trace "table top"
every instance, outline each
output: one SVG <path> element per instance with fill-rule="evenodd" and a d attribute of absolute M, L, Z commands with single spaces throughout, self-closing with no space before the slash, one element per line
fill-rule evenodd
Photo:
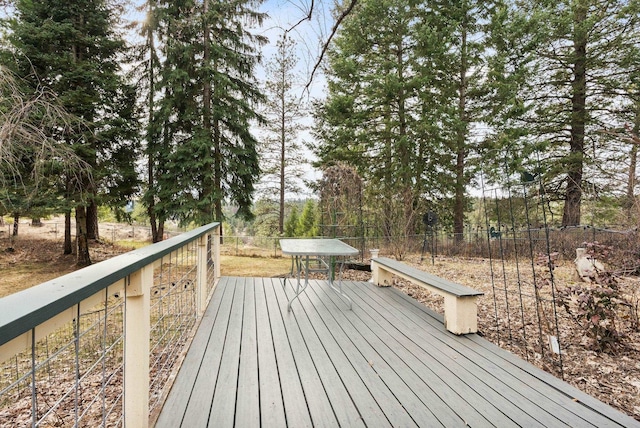
<path fill-rule="evenodd" d="M 359 250 L 337 239 L 281 239 L 280 244 L 283 254 L 287 255 L 300 256 L 349 256 L 359 254 Z"/>

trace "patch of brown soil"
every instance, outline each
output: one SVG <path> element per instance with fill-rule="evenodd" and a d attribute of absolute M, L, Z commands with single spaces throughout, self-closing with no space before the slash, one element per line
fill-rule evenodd
<path fill-rule="evenodd" d="M 24 236 L 9 240 L 5 237 L 0 237 L 0 269 L 2 281 L 0 281 L 0 297 L 8 295 L 74 271 L 79 268 L 76 265 L 76 258 L 74 254 L 64 255 L 61 242 L 44 237 Z M 103 242 L 90 242 L 90 253 L 92 262 L 96 263 L 132 249 Z"/>

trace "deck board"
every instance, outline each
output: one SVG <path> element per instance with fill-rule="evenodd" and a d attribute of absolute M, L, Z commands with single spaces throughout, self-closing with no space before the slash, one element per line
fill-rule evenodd
<path fill-rule="evenodd" d="M 545 423 L 564 424 L 571 426 L 619 426 L 623 421 L 612 424 L 611 420 L 624 415 L 609 406 L 602 407 L 603 403 L 585 394 L 547 373 L 540 370 L 514 355 L 501 349 L 476 335 L 463 336 L 467 340 L 451 342 L 451 337 L 445 334 L 440 337 L 448 344 L 463 345 L 462 351 L 468 358 L 479 363 L 482 369 L 493 374 L 494 382 L 503 383 L 519 394 L 508 398 L 521 402 L 525 400 L 534 403 L 533 408 L 530 403 L 528 407 L 537 418 L 541 418 Z M 414 300 L 401 293 L 394 290 L 394 298 L 403 301 L 411 301 L 413 307 L 411 312 L 419 317 L 418 325 L 421 321 L 426 321 L 435 327 L 439 326 L 432 316 L 425 312 L 425 308 L 415 304 Z M 605 417 L 597 413 L 586 413 L 582 411 L 583 404 L 578 404 L 574 397 L 582 397 L 587 401 L 592 402 L 599 409 L 610 416 Z M 539 382 L 531 383 L 530 373 L 536 373 L 551 381 L 554 387 Z M 524 371 L 513 370 L 508 367 L 515 362 L 519 368 L 528 368 Z M 564 392 L 557 387 L 569 387 Z M 569 403 L 566 399 L 568 395 L 573 399 Z"/>
<path fill-rule="evenodd" d="M 448 382 L 455 383 L 458 390 L 466 390 L 465 385 L 475 385 L 474 389 L 457 400 L 447 402 L 454 404 L 453 408 L 457 408 L 463 403 L 459 401 L 474 398 L 481 398 L 480 402 L 476 400 L 473 405 L 485 412 L 485 418 L 497 425 L 505 425 L 512 421 L 523 426 L 544 426 L 554 421 L 544 419 L 544 413 L 536 414 L 532 408 L 526 408 L 527 402 L 523 400 L 518 391 L 510 388 L 478 367 L 473 360 L 467 358 L 454 348 L 450 346 L 421 346 L 421 351 L 414 348 L 414 352 L 430 357 L 424 360 L 430 366 L 439 367 L 439 374 L 446 378 Z M 388 322 L 389 328 L 397 328 L 394 337 L 410 335 L 415 336 L 414 330 L 421 326 L 412 324 L 407 313 L 387 310 L 393 303 L 387 299 L 383 302 L 377 301 L 369 295 L 365 295 L 370 301 L 372 310 L 379 310 L 382 318 L 380 322 Z M 453 340 L 443 345 L 450 345 L 456 343 L 456 338 L 442 330 L 428 335 L 423 331 L 418 331 L 418 337 L 424 337 L 422 344 L 432 345 L 440 337 Z M 409 358 L 408 352 L 402 352 L 399 360 L 405 360 Z M 499 409 L 493 403 L 500 403 Z M 399 351 L 404 351 L 403 347 L 398 347 Z M 446 367 L 441 366 L 446 363 Z"/>
<path fill-rule="evenodd" d="M 270 426 L 279 427 L 286 426 L 285 410 L 280 382 L 280 369 L 278 365 L 267 304 L 264 281 L 271 281 L 268 279 L 263 279 L 265 280 L 256 282 L 255 291 L 255 299 L 257 339 L 258 349 L 259 394 L 261 407 L 266 410 L 260 414 L 262 426 Z M 286 366 L 282 366 L 282 371 L 286 370 Z"/>
<path fill-rule="evenodd" d="M 541 426 L 640 426 L 638 422 L 475 335 L 456 336 L 443 329 L 442 317 L 396 290 L 361 282 L 343 282 L 343 288 L 353 301 L 353 310 L 323 281 L 312 280 L 308 289 L 292 304 L 293 312 L 287 312 L 287 299 L 293 295 L 292 283 L 288 280 L 285 289 L 280 278 L 224 278 L 220 280 L 159 417 L 156 427 L 200 427 L 411 426 L 472 426 L 476 427 Z"/>

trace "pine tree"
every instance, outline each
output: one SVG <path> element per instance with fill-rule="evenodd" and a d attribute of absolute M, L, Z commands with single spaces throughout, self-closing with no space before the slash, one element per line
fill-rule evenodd
<path fill-rule="evenodd" d="M 297 206 L 293 205 L 285 223 L 284 236 L 293 237 L 297 236 L 296 232 L 299 222 L 299 216 Z"/>
<path fill-rule="evenodd" d="M 482 136 L 473 129 L 485 121 L 486 114 L 483 101 L 486 91 L 485 60 L 491 56 L 483 40 L 486 26 L 495 2 L 474 0 L 450 1 L 436 1 L 420 13 L 420 24 L 417 38 L 416 55 L 421 58 L 419 68 L 424 84 L 420 97 L 423 108 L 423 122 L 427 127 L 426 133 L 430 135 L 432 158 L 442 172 L 437 182 L 452 183 L 450 187 L 437 186 L 445 194 L 452 193 L 453 231 L 457 239 L 462 239 L 464 230 L 464 216 L 468 206 L 467 189 L 475 173 L 475 161 Z"/>
<path fill-rule="evenodd" d="M 317 217 L 317 213 L 316 204 L 313 199 L 309 199 L 305 204 L 302 213 L 298 219 L 298 223 L 295 229 L 295 236 L 308 237 L 314 237 L 318 235 Z"/>
<path fill-rule="evenodd" d="M 632 101 L 630 79 L 639 63 L 631 59 L 637 46 L 640 26 L 637 1 L 611 1 L 603 2 L 587 0 L 548 2 L 531 0 L 517 3 L 517 9 L 510 2 L 503 8 L 504 28 L 494 25 L 492 30 L 497 35 L 491 39 L 504 60 L 494 71 L 496 88 L 507 89 L 508 99 L 514 101 L 496 116 L 496 123 L 503 122 L 495 128 L 503 134 L 497 136 L 497 140 L 509 140 L 510 149 L 521 159 L 534 158 L 531 166 L 526 168 L 542 174 L 552 196 L 564 201 L 562 226 L 578 225 L 581 221 L 581 205 L 585 186 L 606 189 L 612 171 L 620 170 L 624 160 L 620 155 L 629 151 L 619 145 L 616 129 L 620 130 L 629 117 L 624 111 Z M 530 156 L 532 149 L 538 152 L 535 156 Z"/>
<path fill-rule="evenodd" d="M 256 49 L 265 39 L 254 35 L 245 27 L 247 23 L 260 23 L 264 15 L 252 9 L 260 3 L 255 1 L 206 1 L 202 3 L 187 0 L 157 3 L 158 31 L 164 61 L 160 67 L 159 97 L 157 113 L 154 118 L 161 134 L 155 153 L 156 165 L 163 165 L 155 170 L 154 209 L 163 219 L 173 215 L 182 222 L 202 224 L 223 219 L 222 204 L 226 199 L 238 205 L 238 215 L 251 218 L 250 206 L 259 172 L 256 141 L 250 130 L 250 123 L 262 119 L 256 112 L 256 103 L 263 99 L 253 75 L 259 56 Z"/>
<path fill-rule="evenodd" d="M 377 213 L 388 237 L 394 234 L 393 229 L 398 223 L 411 230 L 415 224 L 416 212 L 420 210 L 427 179 L 423 158 L 428 155 L 423 137 L 418 131 L 419 114 L 417 96 L 420 85 L 420 76 L 415 73 L 415 57 L 413 47 L 415 40 L 415 5 L 401 0 L 361 1 L 344 23 L 329 54 L 328 95 L 324 103 L 317 106 L 315 134 L 321 143 L 316 148 L 320 166 L 325 167 L 342 161 L 356 168 L 359 175 L 365 180 L 370 204 L 379 208 Z"/>
<path fill-rule="evenodd" d="M 66 177 L 65 197 L 75 204 L 77 234 L 77 260 L 80 265 L 89 264 L 87 216 L 87 207 L 94 206 L 104 197 L 106 201 L 120 201 L 122 197 L 131 194 L 136 188 L 135 162 L 137 146 L 133 105 L 135 101 L 135 91 L 125 83 L 120 72 L 119 56 L 125 51 L 125 43 L 116 32 L 117 16 L 122 12 L 116 6 L 103 0 L 86 0 L 69 3 L 17 0 L 16 5 L 16 16 L 12 23 L 9 39 L 16 51 L 14 67 L 17 74 L 29 79 L 33 88 L 41 85 L 54 92 L 67 111 L 85 124 L 82 134 L 65 132 L 58 135 L 92 168 L 92 173 L 79 178 L 81 187 L 86 193 L 77 193 L 73 181 L 77 177 Z M 108 192 L 98 191 L 107 187 Z M 69 249 L 69 243 L 65 243 L 65 249 Z"/>
<path fill-rule="evenodd" d="M 277 195 L 279 208 L 279 233 L 283 233 L 284 229 L 285 205 L 285 196 L 287 192 L 295 193 L 300 191 L 299 184 L 302 180 L 304 171 L 301 167 L 304 162 L 301 151 L 302 147 L 297 137 L 304 128 L 300 121 L 306 112 L 303 101 L 295 95 L 296 87 L 296 68 L 298 60 L 294 53 L 295 43 L 284 32 L 278 39 L 276 46 L 277 51 L 266 65 L 266 72 L 264 114 L 266 121 L 266 133 L 261 149 L 262 182 L 266 183 L 262 193 L 268 198 L 273 199 L 273 195 Z"/>

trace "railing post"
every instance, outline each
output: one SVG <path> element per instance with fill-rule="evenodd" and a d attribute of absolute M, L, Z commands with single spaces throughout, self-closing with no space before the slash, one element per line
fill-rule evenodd
<path fill-rule="evenodd" d="M 214 265 L 214 281 L 217 281 L 220 277 L 220 248 L 221 230 L 222 224 L 219 224 L 213 231 L 213 250 L 212 248 L 213 254 L 212 254 Z"/>
<path fill-rule="evenodd" d="M 207 292 L 208 288 L 207 283 L 208 262 L 207 257 L 207 243 L 209 235 L 208 234 L 200 237 L 198 241 L 197 254 L 197 268 L 196 291 L 196 302 L 198 310 L 198 315 L 200 315 L 206 310 Z"/>
<path fill-rule="evenodd" d="M 124 395 L 124 427 L 148 428 L 149 420 L 149 391 L 150 375 L 149 371 L 150 333 L 150 290 L 153 284 L 153 265 L 148 265 L 130 275 L 126 290 L 125 316 Z"/>

